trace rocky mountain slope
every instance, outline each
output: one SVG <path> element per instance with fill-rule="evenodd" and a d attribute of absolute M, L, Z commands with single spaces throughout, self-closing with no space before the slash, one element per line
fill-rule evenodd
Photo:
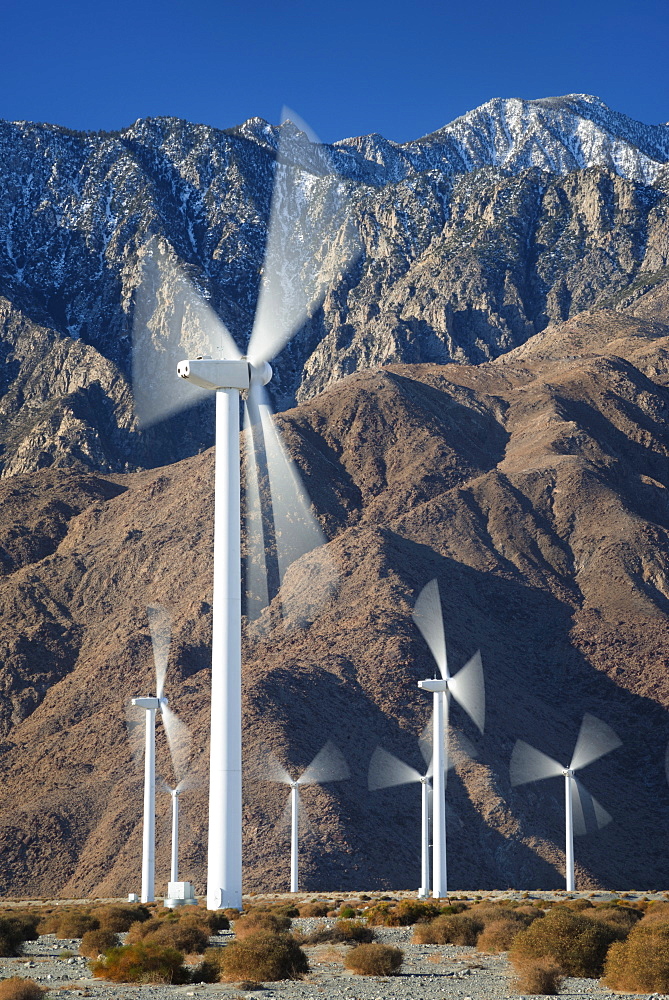
<path fill-rule="evenodd" d="M 453 710 L 455 772 L 449 777 L 449 874 L 451 887 L 561 887 L 564 793 L 558 780 L 512 790 L 507 766 L 516 737 L 567 761 L 585 710 L 612 724 L 625 745 L 585 770 L 582 781 L 615 819 L 606 829 L 576 841 L 577 877 L 581 886 L 658 887 L 669 878 L 666 848 L 669 796 L 664 770 L 669 684 L 667 679 L 669 512 L 669 313 L 657 287 L 636 302 L 637 317 L 612 310 L 587 311 L 550 326 L 504 356 L 478 365 L 394 364 L 351 375 L 278 419 L 312 496 L 340 574 L 337 595 L 314 607 L 319 551 L 302 558 L 285 582 L 290 618 L 267 635 L 257 626 L 245 630 L 245 887 L 281 889 L 289 884 L 286 833 L 280 825 L 286 790 L 263 780 L 263 764 L 270 749 L 294 773 L 308 763 L 327 737 L 337 742 L 351 764 L 352 780 L 303 791 L 311 828 L 303 842 L 304 886 L 311 889 L 418 886 L 419 795 L 415 787 L 368 794 L 365 779 L 370 756 L 378 744 L 420 767 L 417 739 L 429 715 L 429 701 L 415 683 L 433 669 L 429 654 L 410 618 L 415 595 L 432 576 L 440 581 L 452 669 L 481 648 L 487 687 L 487 725 L 482 738 L 457 708 Z M 48 468 L 4 479 L 0 693 L 4 734 L 0 796 L 0 888 L 3 893 L 117 894 L 137 888 L 141 845 L 141 775 L 133 764 L 123 722 L 126 699 L 151 691 L 150 649 L 144 606 L 158 600 L 173 610 L 174 638 L 168 681 L 171 704 L 194 730 L 193 772 L 203 781 L 183 798 L 185 832 L 183 875 L 203 885 L 210 627 L 212 452 L 208 451 L 164 468 L 119 475 Z M 159 796 L 158 881 L 164 885 L 168 869 L 168 795 Z M 166 774 L 166 747 L 160 742 L 159 765 Z"/>
<path fill-rule="evenodd" d="M 400 146 L 375 135 L 345 140 L 313 152 L 300 177 L 301 191 L 308 194 L 310 219 L 325 215 L 333 198 L 347 195 L 361 250 L 352 265 L 331 274 L 324 299 L 279 358 L 273 391 L 279 408 L 310 399 L 336 379 L 385 363 L 484 362 L 517 346 L 548 325 L 594 307 L 628 308 L 641 295 L 667 282 L 669 126 L 637 124 L 587 94 L 533 101 L 494 100 L 424 138 Z M 247 342 L 261 275 L 279 133 L 291 135 L 290 123 L 278 129 L 256 118 L 226 132 L 165 118 L 144 120 L 116 133 L 76 133 L 50 125 L 0 122 L 0 345 L 5 363 L 0 404 L 0 457 L 4 476 L 50 467 L 115 472 L 157 465 L 195 454 L 211 444 L 211 423 L 202 413 L 162 428 L 160 434 L 137 432 L 128 389 L 133 316 L 148 240 L 156 236 L 210 300 L 242 346 Z M 163 319 L 175 310 L 168 293 L 161 307 Z"/>

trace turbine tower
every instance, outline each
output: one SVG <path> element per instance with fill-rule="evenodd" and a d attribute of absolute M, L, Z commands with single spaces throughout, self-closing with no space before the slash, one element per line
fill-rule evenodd
<path fill-rule="evenodd" d="M 555 776 L 564 776 L 565 802 L 565 871 L 567 891 L 573 891 L 575 887 L 573 836 L 587 834 L 589 826 L 600 830 L 611 821 L 612 817 L 576 778 L 576 772 L 613 750 L 622 745 L 616 733 L 604 722 L 586 712 L 582 722 L 570 764 L 567 767 L 521 740 L 516 741 L 510 763 L 511 784 L 515 786 Z"/>
<path fill-rule="evenodd" d="M 299 791 L 300 787 L 317 784 L 321 785 L 330 782 L 349 779 L 350 775 L 348 764 L 339 750 L 332 741 L 328 741 L 319 752 L 299 778 L 294 780 L 286 769 L 271 754 L 267 760 L 265 771 L 265 780 L 277 782 L 288 785 L 291 790 L 290 798 L 291 834 L 290 869 L 290 892 L 298 892 L 299 876 L 299 836 L 300 800 Z"/>
<path fill-rule="evenodd" d="M 448 668 L 441 603 L 437 580 L 433 579 L 420 592 L 414 608 L 413 619 L 430 649 L 441 676 L 417 682 L 420 688 L 433 693 L 433 755 L 432 762 L 433 784 L 432 823 L 433 841 L 432 896 L 439 899 L 447 894 L 446 806 L 445 797 L 445 775 L 448 764 L 448 738 L 449 704 L 451 696 L 458 702 L 482 733 L 484 728 L 485 708 L 484 682 L 480 653 L 476 653 L 456 675 L 451 676 Z"/>
<path fill-rule="evenodd" d="M 199 400 L 201 393 L 185 396 L 166 382 L 164 360 L 172 358 L 178 375 L 192 388 L 215 393 L 215 463 L 214 562 L 207 908 L 242 907 L 241 664 L 241 620 L 239 398 L 245 396 L 247 522 L 263 540 L 249 561 L 249 617 L 254 617 L 274 599 L 285 570 L 297 558 L 326 542 L 296 472 L 277 434 L 264 388 L 273 375 L 270 363 L 321 305 L 329 286 L 338 283 L 357 252 L 356 240 L 348 221 L 348 189 L 334 171 L 328 152 L 288 121 L 281 126 L 264 263 L 255 317 L 246 356 L 242 356 L 226 327 L 165 253 L 153 245 L 146 251 L 147 270 L 136 308 L 133 373 L 139 421 L 146 426 Z M 181 295 L 177 320 L 155 346 L 155 317 L 161 315 L 161 291 L 167 280 L 172 294 Z M 257 514 L 257 503 L 268 486 L 272 503 L 272 517 Z M 324 575 L 321 588 L 324 597 L 333 583 L 326 556 L 319 560 Z M 190 358 L 179 362 L 172 352 L 185 341 L 196 348 Z M 314 191 L 320 194 L 311 206 Z"/>

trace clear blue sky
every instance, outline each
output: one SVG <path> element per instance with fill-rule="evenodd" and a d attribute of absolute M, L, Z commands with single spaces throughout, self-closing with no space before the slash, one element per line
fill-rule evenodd
<path fill-rule="evenodd" d="M 117 129 L 145 116 L 172 115 L 225 129 L 255 115 L 277 122 L 283 103 L 295 109 L 325 141 L 376 131 L 398 142 L 426 134 L 493 97 L 533 98 L 575 92 L 595 93 L 613 108 L 649 124 L 669 121 L 669 4 L 664 0 L 552 0 L 480 0 L 400 2 L 396 0 L 274 0 L 60 0 L 5 0 L 1 8 L 0 119 L 53 122 L 77 129 Z"/>

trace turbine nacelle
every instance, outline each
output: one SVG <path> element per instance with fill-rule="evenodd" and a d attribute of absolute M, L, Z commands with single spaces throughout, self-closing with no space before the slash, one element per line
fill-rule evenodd
<path fill-rule="evenodd" d="M 418 682 L 418 687 L 424 690 L 435 693 L 438 692 L 446 692 L 449 688 L 448 679 L 428 679 Z"/>
<path fill-rule="evenodd" d="M 177 375 L 206 390 L 233 389 L 240 391 L 247 391 L 254 382 L 265 386 L 273 376 L 271 366 L 265 361 L 256 366 L 244 358 L 235 360 L 225 359 L 214 359 L 207 356 L 181 361 L 177 366 Z"/>
<path fill-rule="evenodd" d="M 157 710 L 161 705 L 161 699 L 154 697 L 138 698 L 133 698 L 131 702 L 133 706 L 136 706 L 148 710 L 153 709 Z"/>

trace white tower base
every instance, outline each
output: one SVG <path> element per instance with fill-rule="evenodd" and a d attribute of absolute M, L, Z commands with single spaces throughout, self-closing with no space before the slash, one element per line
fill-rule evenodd
<path fill-rule="evenodd" d="M 193 884 L 189 882 L 169 882 L 167 895 L 164 901 L 164 906 L 170 908 L 174 908 L 185 905 L 197 905 L 197 900 L 195 897 Z"/>

